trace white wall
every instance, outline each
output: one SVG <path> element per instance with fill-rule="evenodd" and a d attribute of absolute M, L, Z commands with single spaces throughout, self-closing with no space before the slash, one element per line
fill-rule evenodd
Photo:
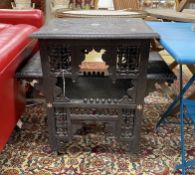
<path fill-rule="evenodd" d="M 111 0 L 99 0 L 98 3 L 98 7 L 101 8 L 110 8 L 108 9 L 113 8 L 113 1 Z"/>
<path fill-rule="evenodd" d="M 46 23 L 49 19 L 53 18 L 53 15 L 51 13 L 50 4 L 50 0 L 45 0 L 46 6 Z"/>

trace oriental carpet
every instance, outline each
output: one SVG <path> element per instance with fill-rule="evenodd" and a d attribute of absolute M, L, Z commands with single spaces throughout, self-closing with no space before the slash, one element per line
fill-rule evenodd
<path fill-rule="evenodd" d="M 46 124 L 46 109 L 44 104 L 39 104 L 32 106 L 28 106 L 22 118 L 24 124 L 21 130 L 13 133 L 12 140 L 8 143 L 3 151 L 0 155 L 0 175 L 178 175 L 182 172 L 174 170 L 176 165 L 181 162 L 180 153 L 180 128 L 178 124 L 179 120 L 176 116 L 171 116 L 169 119 L 170 122 L 165 125 L 161 126 L 158 132 L 155 131 L 155 125 L 159 118 L 170 102 L 170 99 L 162 94 L 161 92 L 155 91 L 146 98 L 141 133 L 141 146 L 139 154 L 135 155 L 127 153 L 127 145 L 119 144 L 105 129 L 102 125 L 86 124 L 84 128 L 78 129 L 75 137 L 72 142 L 68 143 L 61 155 L 55 155 L 51 150 L 48 143 L 48 134 Z M 195 157 L 195 138 L 192 133 L 193 126 L 189 124 L 185 128 L 186 152 L 186 157 L 191 159 Z M 195 174 L 192 170 L 187 173 L 195 175 Z"/>

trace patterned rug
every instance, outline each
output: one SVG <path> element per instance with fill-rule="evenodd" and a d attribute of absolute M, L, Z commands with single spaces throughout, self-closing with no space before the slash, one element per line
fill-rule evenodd
<path fill-rule="evenodd" d="M 87 125 L 85 130 L 79 129 L 73 141 L 65 145 L 64 153 L 57 156 L 51 150 L 48 143 L 48 133 L 46 127 L 46 107 L 42 104 L 27 107 L 25 113 L 22 118 L 24 124 L 21 130 L 13 134 L 13 140 L 7 144 L 0 156 L 0 175 L 93 175 L 174 175 L 178 175 L 182 173 L 175 170 L 175 166 L 181 162 L 180 153 L 180 129 L 178 123 L 179 119 L 175 117 L 170 117 L 169 120 L 171 122 L 165 125 L 160 128 L 159 132 L 156 132 L 154 128 L 156 123 L 170 101 L 164 95 L 159 92 L 154 92 L 148 96 L 145 100 L 147 103 L 145 106 L 141 134 L 141 148 L 139 154 L 134 155 L 127 152 L 127 145 L 117 143 L 113 137 L 105 133 L 101 125 Z M 191 159 L 195 157 L 195 139 L 192 135 L 192 125 L 186 125 L 185 130 L 186 158 Z M 189 170 L 188 174 L 195 174 L 195 173 Z"/>

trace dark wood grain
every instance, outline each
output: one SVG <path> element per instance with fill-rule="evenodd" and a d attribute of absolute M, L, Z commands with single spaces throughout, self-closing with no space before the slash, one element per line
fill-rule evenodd
<path fill-rule="evenodd" d="M 13 2 L 13 0 L 0 0 L 0 9 L 11 9 L 11 2 Z"/>

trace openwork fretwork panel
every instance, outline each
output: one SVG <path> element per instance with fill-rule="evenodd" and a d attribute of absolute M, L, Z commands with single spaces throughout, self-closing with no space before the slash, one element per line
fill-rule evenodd
<path fill-rule="evenodd" d="M 133 134 L 134 126 L 134 120 L 136 112 L 136 110 L 134 109 L 122 109 L 122 116 L 121 131 L 121 138 L 124 139 L 122 138 L 126 139 L 130 139 L 133 135 L 134 133 Z"/>
<path fill-rule="evenodd" d="M 62 137 L 68 137 L 68 118 L 67 109 L 63 108 L 57 108 L 59 109 L 55 109 L 55 114 L 56 128 L 56 132 L 57 136 Z"/>
<path fill-rule="evenodd" d="M 50 71 L 53 72 L 59 72 L 63 70 L 70 71 L 71 67 L 71 51 L 66 45 L 60 44 L 53 44 L 49 46 L 48 47 L 48 58 L 50 67 Z"/>
<path fill-rule="evenodd" d="M 117 53 L 117 71 L 121 73 L 137 73 L 139 70 L 140 60 L 141 62 L 140 53 L 140 46 L 131 46 L 127 47 L 122 47 L 118 48 Z"/>

